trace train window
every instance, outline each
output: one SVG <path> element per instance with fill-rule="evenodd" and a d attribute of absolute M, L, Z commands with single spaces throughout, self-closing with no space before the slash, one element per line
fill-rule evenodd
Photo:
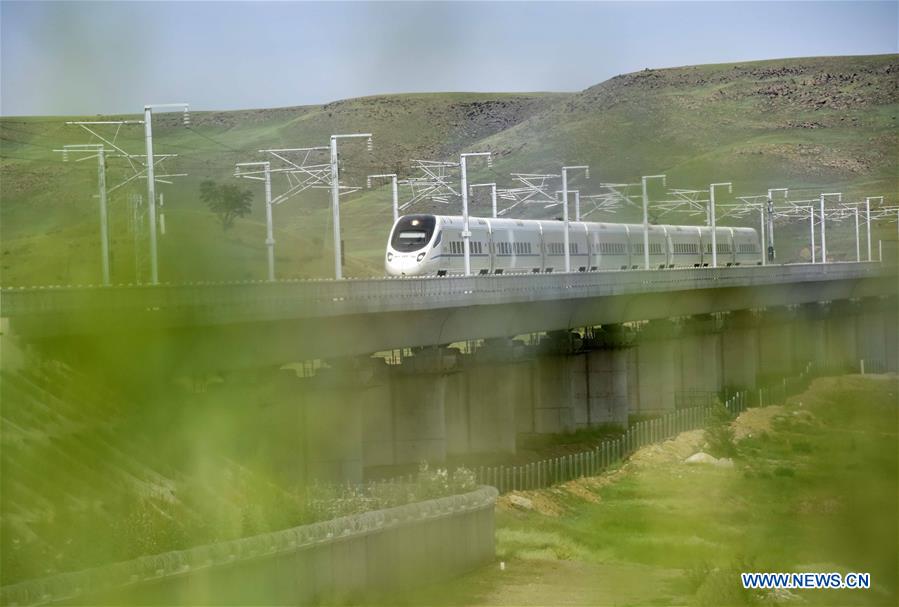
<path fill-rule="evenodd" d="M 419 250 L 427 245 L 435 229 L 437 219 L 432 215 L 410 215 L 400 218 L 396 225 L 391 240 L 391 247 L 400 252 L 409 252 Z"/>

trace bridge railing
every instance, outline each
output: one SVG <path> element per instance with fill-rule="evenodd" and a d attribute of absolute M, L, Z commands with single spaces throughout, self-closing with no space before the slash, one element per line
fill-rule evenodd
<path fill-rule="evenodd" d="M 154 286 L 130 284 L 101 287 L 91 285 L 20 287 L 0 288 L 0 314 L 4 317 L 31 316 L 55 313 L 72 313 L 87 310 L 126 310 L 154 314 L 190 310 L 194 319 L 204 310 L 252 311 L 258 314 L 289 310 L 293 316 L 310 314 L 331 315 L 355 311 L 374 311 L 450 305 L 454 302 L 491 303 L 553 299 L 575 297 L 670 291 L 682 289 L 763 285 L 811 281 L 853 279 L 885 276 L 886 268 L 877 262 L 810 264 L 657 270 L 615 271 L 458 277 L 384 278 L 332 280 L 306 280 L 164 284 Z"/>

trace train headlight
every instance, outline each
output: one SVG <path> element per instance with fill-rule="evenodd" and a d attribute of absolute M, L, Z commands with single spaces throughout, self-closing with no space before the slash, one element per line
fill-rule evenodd
<path fill-rule="evenodd" d="M 417 256 L 417 261 L 420 262 L 423 260 L 426 255 L 426 254 L 424 251 Z"/>
<path fill-rule="evenodd" d="M 388 251 L 387 254 L 387 260 L 388 262 L 392 261 L 393 257 L 393 253 Z"/>

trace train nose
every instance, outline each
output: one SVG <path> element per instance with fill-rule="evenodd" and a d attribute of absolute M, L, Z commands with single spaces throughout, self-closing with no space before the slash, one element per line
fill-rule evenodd
<path fill-rule="evenodd" d="M 393 275 L 417 275 L 420 271 L 420 264 L 416 259 L 415 254 L 394 254 L 393 259 L 387 262 L 387 268 L 389 273 Z"/>

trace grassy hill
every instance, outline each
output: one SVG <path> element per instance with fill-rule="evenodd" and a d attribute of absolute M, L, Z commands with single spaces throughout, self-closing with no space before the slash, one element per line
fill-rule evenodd
<path fill-rule="evenodd" d="M 180 155 L 165 164 L 166 172 L 190 174 L 158 189 L 165 193 L 167 234 L 160 241 L 160 274 L 165 280 L 232 279 L 265 278 L 263 188 L 256 182 L 244 182 L 255 193 L 254 213 L 224 234 L 214 217 L 197 198 L 199 183 L 205 179 L 234 184 L 234 163 L 261 159 L 258 149 L 327 145 L 330 133 L 373 131 L 376 146 L 370 154 L 362 144 L 349 143 L 341 149 L 344 184 L 365 184 L 365 174 L 402 171 L 408 158 L 440 158 L 456 154 L 462 146 L 520 122 L 564 96 L 555 94 L 456 94 L 400 95 L 354 99 L 318 106 L 192 114 L 190 129 L 182 126 L 180 114 L 158 114 L 154 119 L 154 152 Z M 135 116 L 104 117 L 0 118 L 2 201 L 0 212 L 3 245 L 2 284 L 91 283 L 98 282 L 99 256 L 95 160 L 63 163 L 62 154 L 52 152 L 66 144 L 97 142 L 78 127 L 65 125 L 65 120 L 134 119 Z M 289 201 L 275 210 L 277 250 L 280 277 L 325 276 L 331 267 L 325 243 L 328 198 L 326 191 L 314 190 Z M 145 194 L 145 181 L 137 181 L 115 192 L 109 201 L 114 281 L 127 282 L 136 279 L 134 233 L 129 194 Z M 118 131 L 107 127 L 101 133 L 132 154 L 143 153 L 143 127 L 127 126 Z M 357 198 L 346 201 L 346 215 L 367 222 L 367 216 L 382 213 L 389 200 L 379 195 L 379 205 L 369 213 Z M 124 159 L 109 159 L 108 180 L 110 187 L 132 174 Z M 350 248 L 347 272 L 371 273 Z M 137 276 L 147 279 L 146 257 L 144 253 Z M 285 186 L 282 182 L 274 183 L 275 195 Z"/>
<path fill-rule="evenodd" d="M 196 197 L 202 179 L 232 183 L 233 163 L 261 159 L 258 148 L 325 145 L 330 133 L 372 131 L 376 139 L 372 154 L 357 142 L 342 147 L 342 183 L 364 185 L 366 173 L 397 172 L 407 177 L 410 159 L 453 159 L 460 150 L 490 150 L 498 153 L 494 169 L 473 167 L 471 178 L 509 184 L 508 172 L 557 171 L 562 164 L 591 164 L 592 181 L 574 180 L 572 187 L 594 190 L 596 182 L 636 182 L 642 174 L 667 173 L 671 187 L 702 188 L 712 181 L 734 181 L 734 196 L 764 193 L 768 188 L 790 186 L 798 197 L 812 197 L 823 189 L 842 191 L 849 197 L 884 194 L 894 203 L 899 184 L 897 167 L 899 98 L 899 55 L 795 59 L 650 70 L 619 76 L 576 94 L 466 94 L 397 95 L 344 100 L 320 106 L 192 114 L 192 127 L 182 127 L 177 113 L 155 117 L 156 153 L 179 153 L 166 169 L 190 174 L 161 189 L 165 193 L 167 234 L 159 240 L 161 280 L 262 279 L 265 275 L 262 187 L 255 182 L 244 182 L 255 194 L 254 212 L 225 233 Z M 88 142 L 88 136 L 60 118 L 0 118 L 0 234 L 3 240 L 2 285 L 98 282 L 99 254 L 94 161 L 65 163 L 51 150 L 64 144 Z M 331 270 L 330 216 L 326 191 L 312 190 L 275 208 L 277 270 L 279 277 L 328 276 Z M 383 243 L 389 226 L 389 187 L 348 195 L 342 202 L 342 224 L 347 254 L 347 275 L 380 275 Z M 146 279 L 146 267 L 145 242 L 135 246 L 128 186 L 117 191 L 110 202 L 114 282 Z M 781 259 L 801 259 L 808 224 L 778 228 Z M 851 221 L 830 230 L 828 242 L 839 258 L 853 253 Z M 142 151 L 141 127 L 123 127 L 115 141 L 134 154 Z M 128 174 L 119 159 L 109 160 L 111 185 Z M 521 215 L 551 217 L 559 209 L 521 208 Z M 639 216 L 635 208 L 596 219 L 633 220 Z M 458 212 L 457 205 L 431 204 L 418 209 Z M 697 223 L 701 217 L 665 216 L 664 221 Z M 473 212 L 487 213 L 484 199 L 479 197 Z M 896 226 L 885 226 L 876 235 L 894 235 Z M 134 193 L 143 193 L 144 183 L 132 182 Z M 757 216 L 737 221 L 755 226 Z"/>

